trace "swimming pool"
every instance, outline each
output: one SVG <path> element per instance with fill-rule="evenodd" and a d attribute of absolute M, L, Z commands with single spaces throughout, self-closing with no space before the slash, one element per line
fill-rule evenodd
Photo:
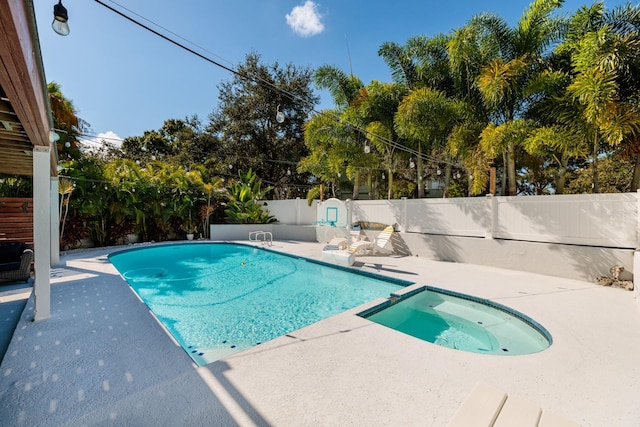
<path fill-rule="evenodd" d="M 424 286 L 392 299 L 380 305 L 359 314 L 369 320 L 429 342 L 454 349 L 477 353 L 500 355 L 519 355 L 539 352 L 549 347 L 552 341 L 551 336 L 541 325 L 519 312 L 493 302 L 449 291 Z"/>
<path fill-rule="evenodd" d="M 385 280 L 332 267 L 316 262 L 271 251 L 264 248 L 234 244 L 197 242 L 154 246 L 125 250 L 110 255 L 109 259 L 132 288 L 197 364 L 201 366 L 275 338 L 380 297 L 388 298 L 390 294 L 411 283 L 403 281 Z"/>

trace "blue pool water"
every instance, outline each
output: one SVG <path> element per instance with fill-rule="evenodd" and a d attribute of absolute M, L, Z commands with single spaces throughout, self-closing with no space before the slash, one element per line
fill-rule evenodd
<path fill-rule="evenodd" d="M 480 300 L 464 295 L 456 296 L 443 290 L 435 291 L 425 287 L 409 294 L 396 302 L 389 301 L 381 306 L 369 310 L 360 314 L 369 320 L 432 343 L 447 347 L 470 352 L 503 355 L 518 355 L 538 352 L 548 348 L 551 342 L 551 336 L 543 327 L 520 313 L 503 306 L 484 300 Z"/>
<path fill-rule="evenodd" d="M 254 346 L 380 297 L 387 298 L 390 294 L 410 283 L 399 281 L 393 282 L 353 273 L 324 265 L 250 246 L 214 243 L 162 245 L 123 251 L 110 255 L 109 259 L 129 284 L 197 364 L 203 365 Z"/>

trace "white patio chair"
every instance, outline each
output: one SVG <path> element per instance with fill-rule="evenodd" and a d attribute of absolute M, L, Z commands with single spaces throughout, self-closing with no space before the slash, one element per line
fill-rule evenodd
<path fill-rule="evenodd" d="M 388 226 L 375 238 L 374 242 L 362 240 L 353 242 L 349 248 L 350 251 L 357 255 L 384 253 L 390 252 L 385 248 L 390 241 L 394 231 L 393 226 Z"/>

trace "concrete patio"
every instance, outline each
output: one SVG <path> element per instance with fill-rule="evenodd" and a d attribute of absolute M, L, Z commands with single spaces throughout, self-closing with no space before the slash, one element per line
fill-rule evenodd
<path fill-rule="evenodd" d="M 74 426 L 85 425 L 236 425 L 315 426 L 352 425 L 445 426 L 476 384 L 485 384 L 526 400 L 583 426 L 637 426 L 640 415 L 637 399 L 640 381 L 640 310 L 632 292 L 602 287 L 586 282 L 480 266 L 432 261 L 416 257 L 358 257 L 355 268 L 487 298 L 518 310 L 542 324 L 553 335 L 553 345 L 543 352 L 522 356 L 494 356 L 468 353 L 430 344 L 386 328 L 354 315 L 374 303 L 354 309 L 199 369 L 162 328 L 105 257 L 115 248 L 65 254 L 62 259 L 63 267 L 52 270 L 52 314 L 49 320 L 33 322 L 33 297 L 28 301 L 0 367 L 0 425 Z M 275 241 L 273 249 L 319 260 L 323 244 Z"/>

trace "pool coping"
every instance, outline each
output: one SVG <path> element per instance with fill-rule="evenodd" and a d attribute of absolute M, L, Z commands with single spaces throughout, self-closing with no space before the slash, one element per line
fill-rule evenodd
<path fill-rule="evenodd" d="M 0 369 L 0 424 L 11 425 L 183 424 L 193 422 L 222 425 L 446 425 L 476 383 L 485 383 L 584 425 L 632 426 L 640 417 L 636 396 L 640 373 L 636 358 L 640 351 L 640 315 L 633 293 L 580 281 L 486 267 L 434 261 L 413 257 L 359 257 L 354 268 L 394 276 L 503 303 L 540 321 L 554 336 L 554 345 L 540 353 L 509 358 L 480 355 L 449 349 L 404 336 L 360 317 L 353 309 L 267 343 L 265 347 L 247 351 L 198 369 L 180 347 L 176 347 L 104 256 L 116 248 L 63 255 L 63 264 L 70 274 L 55 278 L 52 284 L 52 317 L 45 321 L 33 322 L 33 295 L 23 312 Z M 275 250 L 311 257 L 320 257 L 322 244 L 289 241 L 276 243 Z"/>

